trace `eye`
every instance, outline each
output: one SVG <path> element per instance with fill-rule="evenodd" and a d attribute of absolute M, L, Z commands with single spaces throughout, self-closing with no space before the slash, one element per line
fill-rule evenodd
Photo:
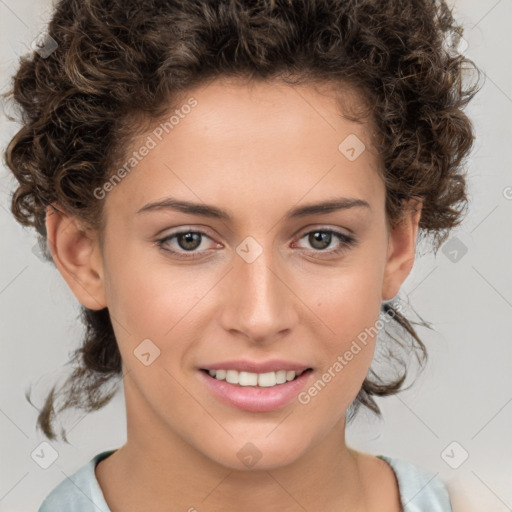
<path fill-rule="evenodd" d="M 204 238 L 212 239 L 207 234 L 201 231 L 187 229 L 167 235 L 165 237 L 158 239 L 155 243 L 159 246 L 161 250 L 168 252 L 179 258 L 187 259 L 191 259 L 203 257 L 206 250 L 198 251 L 196 250 L 201 246 Z M 174 241 L 175 245 L 170 244 Z"/>
<path fill-rule="evenodd" d="M 205 253 L 209 252 L 207 248 L 200 249 L 205 239 L 211 239 L 205 232 L 198 230 L 187 229 L 171 233 L 155 241 L 155 243 L 159 248 L 167 253 L 171 253 L 173 257 L 190 260 L 204 257 Z M 352 237 L 332 229 L 323 229 L 319 228 L 308 232 L 301 236 L 299 240 L 306 239 L 308 243 L 314 249 L 306 252 L 312 252 L 315 256 L 328 257 L 339 255 L 347 250 L 356 244 L 356 240 Z M 222 244 L 215 243 L 217 248 L 222 247 Z"/>
<path fill-rule="evenodd" d="M 320 254 L 328 256 L 336 256 L 348 250 L 348 249 L 356 244 L 356 240 L 352 237 L 332 229 L 323 229 L 319 228 L 308 232 L 301 236 L 300 240 L 305 239 L 310 246 L 314 249 L 312 252 L 316 255 Z"/>

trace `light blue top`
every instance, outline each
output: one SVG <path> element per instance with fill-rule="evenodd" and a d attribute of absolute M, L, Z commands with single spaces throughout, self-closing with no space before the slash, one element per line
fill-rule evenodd
<path fill-rule="evenodd" d="M 70 476 L 57 485 L 43 501 L 37 512 L 111 512 L 107 504 L 95 475 L 95 465 L 117 450 L 108 450 L 100 453 Z M 452 512 L 448 490 L 445 485 L 437 476 L 418 467 L 404 460 L 378 455 L 378 457 L 387 462 L 394 470 L 398 483 L 403 512 Z"/>

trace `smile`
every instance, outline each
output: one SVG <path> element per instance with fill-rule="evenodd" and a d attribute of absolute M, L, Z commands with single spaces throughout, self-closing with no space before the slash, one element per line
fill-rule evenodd
<path fill-rule="evenodd" d="M 314 370 L 310 368 L 296 372 L 292 370 L 280 370 L 262 373 L 257 373 L 233 370 L 213 369 L 203 369 L 197 372 L 208 390 L 212 395 L 222 402 L 236 408 L 251 412 L 267 412 L 279 409 L 293 402 L 304 389 L 311 377 Z"/>
<path fill-rule="evenodd" d="M 217 369 L 210 370 L 206 370 L 210 376 L 220 381 L 225 381 L 231 384 L 242 386 L 273 387 L 294 380 L 307 370 L 303 370 L 298 372 L 291 370 L 281 370 L 262 373 L 256 373 L 244 371 Z"/>

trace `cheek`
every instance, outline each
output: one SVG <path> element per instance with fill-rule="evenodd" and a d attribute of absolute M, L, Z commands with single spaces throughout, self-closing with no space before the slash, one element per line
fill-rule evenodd
<path fill-rule="evenodd" d="M 338 421 L 356 397 L 366 377 L 374 355 L 380 307 L 380 301 L 374 285 L 369 277 L 353 276 L 344 275 L 344 279 L 332 283 L 328 293 L 319 293 L 315 296 L 317 308 L 315 312 L 322 322 L 332 330 L 322 329 L 326 334 L 322 337 L 317 337 L 318 354 L 321 354 L 321 363 L 311 384 L 298 396 L 298 400 L 312 417 L 323 418 L 324 427 L 327 431 Z"/>
<path fill-rule="evenodd" d="M 164 257 L 157 258 L 146 251 L 133 252 L 123 251 L 123 256 L 116 265 L 110 264 L 107 273 L 107 301 L 117 338 L 121 342 L 120 351 L 132 351 L 144 339 L 152 340 L 165 356 L 165 347 L 172 343 L 174 355 L 179 354 L 181 348 L 190 347 L 197 335 L 198 316 L 203 311 L 209 299 L 208 293 L 219 279 L 218 272 L 204 270 L 201 276 L 192 266 L 174 266 L 166 264 Z M 116 261 L 114 251 L 111 255 L 111 261 Z"/>
<path fill-rule="evenodd" d="M 315 313 L 323 325 L 322 330 L 326 335 L 316 339 L 323 353 L 322 364 L 322 372 L 327 372 L 322 379 L 331 392 L 340 396 L 355 396 L 367 373 L 373 357 L 378 329 L 377 329 L 381 304 L 381 287 L 383 268 L 376 257 L 360 258 L 352 265 L 348 264 L 339 270 L 336 277 L 322 280 L 323 286 L 312 286 L 310 282 L 304 290 L 305 296 L 309 297 Z M 325 395 L 332 396 L 328 391 Z M 318 383 L 320 388 L 324 384 Z"/>
<path fill-rule="evenodd" d="M 362 264 L 343 267 L 335 275 L 325 279 L 308 281 L 304 287 L 304 293 L 314 308 L 315 314 L 335 333 L 331 333 L 340 342 L 349 340 L 355 337 L 367 327 L 375 323 L 381 307 L 382 279 L 382 269 L 376 261 L 371 264 Z"/>

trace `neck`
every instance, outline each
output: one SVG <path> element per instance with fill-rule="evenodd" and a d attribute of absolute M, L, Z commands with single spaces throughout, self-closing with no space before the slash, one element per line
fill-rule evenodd
<path fill-rule="evenodd" d="M 221 466 L 209 460 L 205 462 L 202 455 L 181 444 L 166 449 L 152 444 L 130 444 L 129 441 L 104 461 L 112 464 L 106 476 L 111 482 L 104 486 L 113 490 L 109 500 L 108 492 L 104 492 L 108 504 L 117 503 L 121 495 L 136 510 L 142 510 L 151 502 L 151 508 L 169 510 L 170 502 L 178 510 L 212 510 L 257 512 L 263 510 L 290 511 L 318 510 L 344 512 L 359 510 L 362 505 L 363 490 L 356 453 L 346 447 L 336 431 L 337 445 L 334 450 L 326 440 L 302 458 L 284 467 L 270 470 L 235 470 Z M 131 510 L 127 505 L 111 507 L 113 510 Z"/>

